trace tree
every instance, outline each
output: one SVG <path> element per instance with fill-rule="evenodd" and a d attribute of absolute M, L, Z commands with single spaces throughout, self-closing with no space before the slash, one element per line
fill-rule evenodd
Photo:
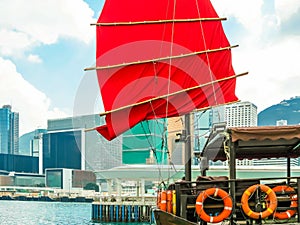
<path fill-rule="evenodd" d="M 99 186 L 95 183 L 90 183 L 86 184 L 86 186 L 84 188 L 84 190 L 96 190 L 94 191 L 99 192 Z"/>

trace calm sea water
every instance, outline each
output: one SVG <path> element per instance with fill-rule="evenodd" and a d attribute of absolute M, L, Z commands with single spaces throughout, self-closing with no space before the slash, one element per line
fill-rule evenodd
<path fill-rule="evenodd" d="M 72 203 L 50 202 L 43 202 L 21 201 L 8 201 L 0 200 L 0 224 L 3 225 L 103 225 L 101 224 L 110 225 L 129 225 L 129 223 L 95 223 L 91 222 L 91 215 L 92 205 L 88 203 Z M 149 225 L 149 223 L 130 223 L 130 225 Z"/>

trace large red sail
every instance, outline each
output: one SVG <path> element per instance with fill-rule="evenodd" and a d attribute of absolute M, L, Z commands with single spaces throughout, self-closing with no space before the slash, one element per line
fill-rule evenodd
<path fill-rule="evenodd" d="M 110 140 L 144 120 L 177 116 L 186 114 L 196 109 L 237 101 L 235 94 L 235 74 L 232 67 L 230 46 L 222 28 L 221 21 L 209 0 L 197 0 L 193 1 L 179 0 L 153 0 L 149 1 L 131 0 L 107 0 L 97 23 L 97 59 L 96 63 L 98 80 L 105 110 L 108 112 L 106 116 L 106 125 L 97 128 L 98 132 L 102 134 L 106 139 Z"/>

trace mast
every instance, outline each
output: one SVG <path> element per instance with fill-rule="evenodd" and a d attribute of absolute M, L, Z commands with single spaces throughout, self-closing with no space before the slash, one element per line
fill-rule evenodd
<path fill-rule="evenodd" d="M 185 131 L 186 135 L 185 146 L 185 180 L 187 181 L 191 181 L 192 176 L 191 173 L 191 137 L 190 120 L 190 114 L 186 114 L 185 117 Z"/>

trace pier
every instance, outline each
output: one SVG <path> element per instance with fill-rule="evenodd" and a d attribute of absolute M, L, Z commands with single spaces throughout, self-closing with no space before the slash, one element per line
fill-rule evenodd
<path fill-rule="evenodd" d="M 143 199 L 138 197 L 132 198 L 127 198 L 120 201 L 115 201 L 115 198 L 107 199 L 104 201 L 94 202 L 92 205 L 92 220 L 95 222 L 153 222 L 154 220 L 152 209 L 156 206 L 156 197 L 143 197 Z"/>

